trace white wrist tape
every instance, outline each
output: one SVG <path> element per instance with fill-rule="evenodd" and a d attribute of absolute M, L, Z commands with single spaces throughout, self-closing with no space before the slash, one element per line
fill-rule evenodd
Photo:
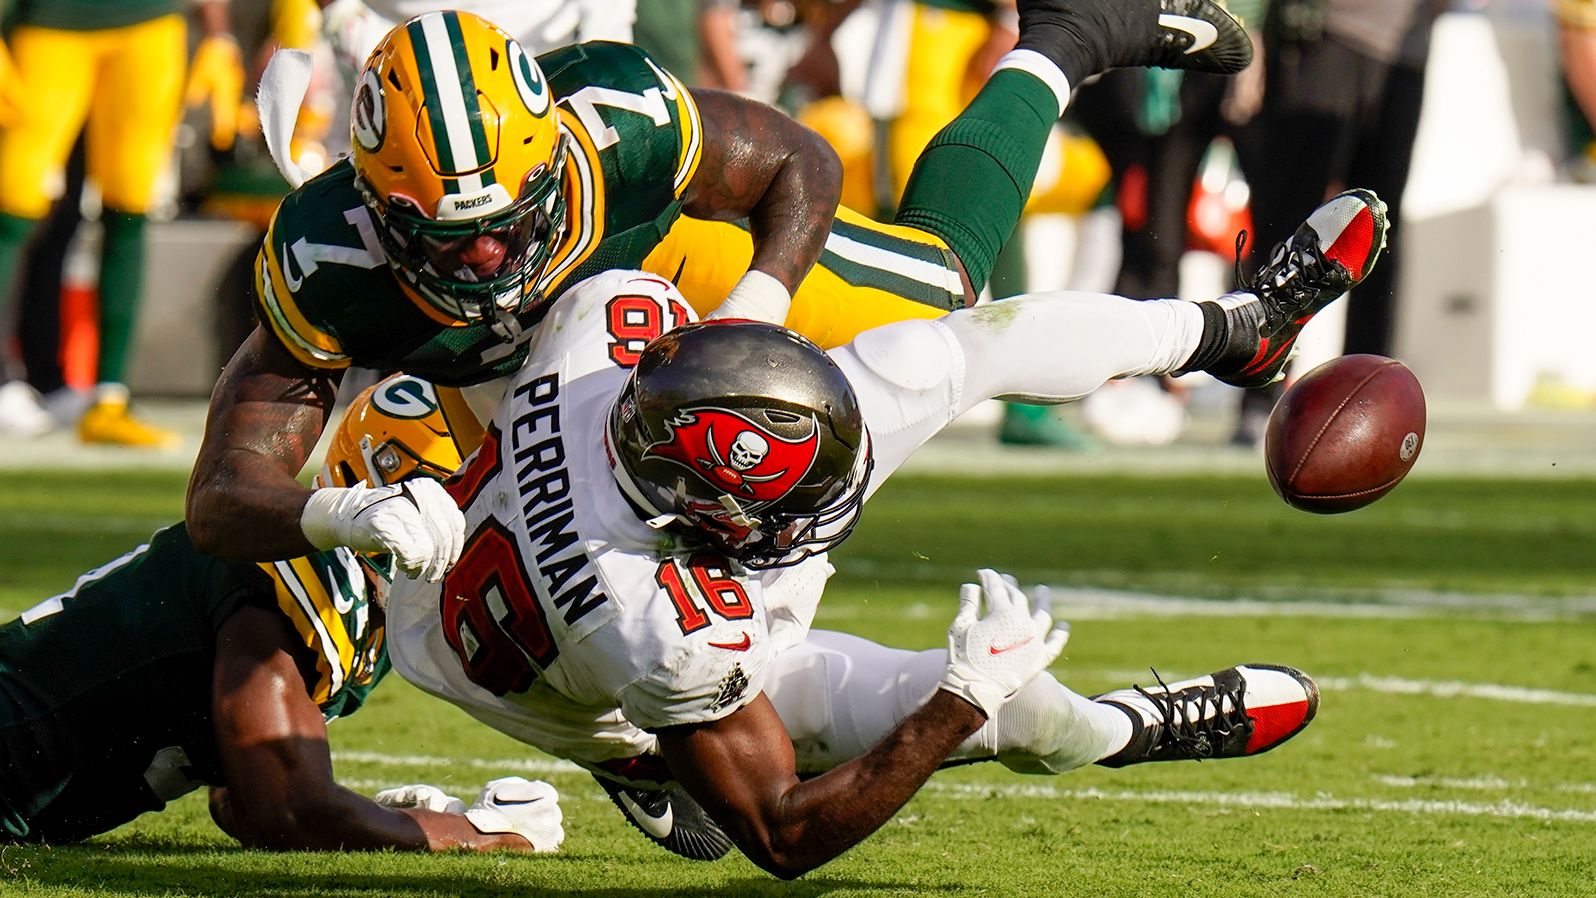
<path fill-rule="evenodd" d="M 780 325 L 785 322 L 791 303 L 791 294 L 776 278 L 762 271 L 749 270 L 737 283 L 720 306 L 706 316 L 706 320 L 733 319 L 748 319 Z"/>

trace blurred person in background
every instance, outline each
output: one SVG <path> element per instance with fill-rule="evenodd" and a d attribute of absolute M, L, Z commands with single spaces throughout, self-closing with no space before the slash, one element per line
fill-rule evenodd
<path fill-rule="evenodd" d="M 479 15 L 515 37 L 529 53 L 537 54 L 574 43 L 596 40 L 631 42 L 637 0 L 452 0 L 317 0 L 323 11 L 323 31 L 352 90 L 354 77 L 372 50 L 394 26 L 424 13 L 454 8 Z M 691 27 L 684 20 L 679 27 Z"/>
<path fill-rule="evenodd" d="M 888 0 L 866 4 L 858 0 L 803 4 L 811 30 L 810 46 L 788 77 L 811 102 L 797 111 L 798 119 L 826 136 L 844 162 L 843 202 L 851 208 L 890 215 L 902 196 L 917 158 L 940 130 L 953 120 L 975 95 L 1003 55 L 1015 47 L 1019 28 L 1014 0 Z M 1050 138 L 1024 213 L 1082 214 L 1091 207 L 1109 178 L 1108 164 L 1092 141 L 1057 128 Z M 1058 417 L 1054 408 L 1009 402 L 998 434 L 1003 443 L 1089 449 L 1091 440 Z M 873 58 L 863 81 L 863 105 L 839 97 L 843 80 L 832 40 L 849 16 L 862 7 L 877 17 Z M 1005 245 L 992 270 L 991 295 L 997 299 L 1028 291 L 1029 277 L 1022 230 Z M 871 116 L 879 117 L 879 134 L 870 138 Z"/>
<path fill-rule="evenodd" d="M 1258 233 L 1271 234 L 1287 228 L 1343 185 L 1356 184 L 1371 188 L 1387 201 L 1391 226 L 1400 235 L 1401 211 L 1424 92 L 1424 74 L 1434 22 L 1449 5 L 1447 0 L 1272 0 L 1264 30 L 1264 95 L 1258 119 L 1258 153 L 1272 164 L 1251 169 L 1252 218 Z M 1356 290 L 1347 308 L 1344 353 L 1392 354 L 1401 240 L 1391 246 L 1388 259 Z M 1244 394 L 1233 442 L 1257 443 L 1279 391 Z M 1242 264 L 1253 271 L 1271 261 L 1255 256 Z"/>
<path fill-rule="evenodd" d="M 162 448 L 176 443 L 176 435 L 131 416 L 125 379 L 143 281 L 145 220 L 161 169 L 168 160 L 184 100 L 211 105 L 212 144 L 223 150 L 231 145 L 242 81 L 240 50 L 229 32 L 226 0 L 202 0 L 195 11 L 204 31 L 185 79 L 188 42 L 184 0 L 128 0 L 90 4 L 65 0 L 17 0 L 7 19 L 12 26 L 0 51 L 0 288 L 0 306 L 15 292 L 23 249 L 61 190 L 63 169 L 78 133 L 86 126 L 87 172 L 102 196 L 97 386 L 91 403 L 77 424 L 83 442 Z M 33 397 L 8 383 L 6 401 L 24 408 Z"/>
<path fill-rule="evenodd" d="M 1217 168 L 1221 185 L 1229 179 L 1224 170 L 1234 165 L 1244 174 L 1260 165 L 1249 125 L 1262 101 L 1263 64 L 1260 53 L 1245 71 L 1233 77 L 1163 69 L 1121 69 L 1108 72 L 1079 89 L 1070 115 L 1102 149 L 1113 171 L 1113 199 L 1119 213 L 1119 265 L 1110 292 L 1142 300 L 1180 296 L 1182 258 L 1189 249 L 1201 248 L 1234 260 L 1236 231 L 1246 226 L 1244 213 L 1232 207 L 1229 198 L 1196 195 L 1211 166 Z M 1124 393 L 1129 383 L 1096 395 L 1099 405 L 1121 398 L 1133 405 L 1147 404 L 1149 412 L 1167 408 L 1174 418 L 1158 415 L 1149 420 L 1176 424 L 1172 427 L 1152 424 L 1149 430 L 1134 429 L 1121 435 L 1161 442 L 1178 434 L 1186 390 L 1171 378 L 1160 378 L 1163 398 L 1149 390 Z M 1268 0 L 1231 0 L 1226 7 L 1246 25 L 1256 47 L 1261 45 L 1261 29 Z M 1121 423 L 1136 413 L 1128 409 L 1111 417 Z M 1204 204 L 1205 215 L 1197 218 L 1195 203 Z M 1214 146 L 1223 137 L 1229 145 Z"/>
<path fill-rule="evenodd" d="M 1567 90 L 1579 115 L 1571 117 L 1570 125 L 1571 137 L 1570 168 L 1580 181 L 1596 181 L 1596 0 L 1556 0 L 1555 13 L 1558 24 L 1562 69 Z"/>

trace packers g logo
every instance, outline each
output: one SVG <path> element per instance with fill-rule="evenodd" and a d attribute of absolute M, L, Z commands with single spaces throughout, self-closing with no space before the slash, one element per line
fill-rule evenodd
<path fill-rule="evenodd" d="M 546 114 L 550 106 L 550 90 L 541 70 L 518 42 L 512 40 L 507 42 L 506 49 L 511 74 L 522 102 L 533 115 L 540 117 Z"/>
<path fill-rule="evenodd" d="M 430 383 L 408 376 L 399 376 L 381 385 L 373 394 L 372 405 L 381 413 L 392 418 L 412 420 L 426 418 L 438 409 L 438 401 L 433 387 Z"/>
<path fill-rule="evenodd" d="M 361 73 L 353 98 L 351 110 L 351 128 L 353 138 L 360 147 L 369 152 L 375 152 L 384 142 L 386 127 L 386 111 L 384 95 L 375 67 L 368 67 Z"/>

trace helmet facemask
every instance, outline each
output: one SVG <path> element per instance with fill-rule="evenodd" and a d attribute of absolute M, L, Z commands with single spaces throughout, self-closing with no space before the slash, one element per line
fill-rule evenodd
<path fill-rule="evenodd" d="M 377 235 L 394 273 L 437 310 L 458 321 L 492 321 L 503 313 L 519 316 L 543 301 L 535 286 L 565 229 L 566 201 L 561 182 L 568 141 L 562 134 L 552 164 L 536 167 L 527 177 L 519 199 L 508 208 L 483 217 L 450 221 L 433 218 L 404 196 L 379 197 L 363 180 L 359 182 L 363 197 L 377 220 Z M 493 266 L 482 272 L 486 262 Z"/>

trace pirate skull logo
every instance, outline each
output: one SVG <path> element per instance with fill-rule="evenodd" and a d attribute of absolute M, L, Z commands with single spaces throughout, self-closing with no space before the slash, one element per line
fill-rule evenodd
<path fill-rule="evenodd" d="M 768 439 L 753 431 L 744 429 L 735 439 L 729 449 L 729 459 L 732 468 L 740 472 L 745 472 L 759 465 L 769 452 L 770 446 Z"/>

